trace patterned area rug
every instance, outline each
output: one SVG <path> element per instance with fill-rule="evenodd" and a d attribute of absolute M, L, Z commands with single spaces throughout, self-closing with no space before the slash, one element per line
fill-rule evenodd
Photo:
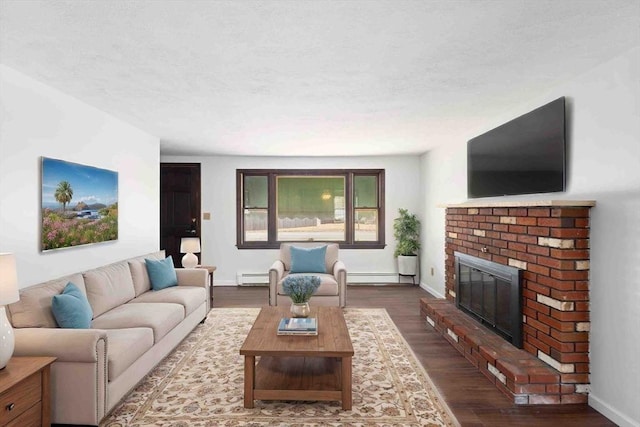
<path fill-rule="evenodd" d="M 353 360 L 353 410 L 343 412 L 340 402 L 275 402 L 256 401 L 254 409 L 245 409 L 243 403 L 243 357 L 239 355 L 239 350 L 260 308 L 216 308 L 211 311 L 205 323 L 200 325 L 128 395 L 100 425 L 102 426 L 326 426 L 453 426 L 457 422 L 435 390 L 430 379 L 384 309 L 345 309 L 345 317 L 350 333 L 355 353 Z"/>

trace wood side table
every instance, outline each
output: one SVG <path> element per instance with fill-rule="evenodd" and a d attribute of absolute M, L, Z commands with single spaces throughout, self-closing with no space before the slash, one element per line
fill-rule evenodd
<path fill-rule="evenodd" d="M 210 289 L 210 307 L 213 308 L 213 279 L 214 273 L 216 269 L 216 266 L 197 265 L 196 268 L 207 269 L 208 273 L 209 273 Z"/>
<path fill-rule="evenodd" d="M 50 390 L 50 365 L 57 359 L 53 357 L 12 357 L 5 368 L 0 370 L 0 426 L 50 426 L 51 421 L 50 414 L 51 399 Z"/>

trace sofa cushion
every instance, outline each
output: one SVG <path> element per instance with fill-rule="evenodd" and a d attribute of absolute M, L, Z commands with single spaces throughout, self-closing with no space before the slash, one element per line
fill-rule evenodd
<path fill-rule="evenodd" d="M 7 306 L 11 322 L 14 328 L 42 327 L 47 328 L 56 328 L 57 324 L 51 308 L 53 296 L 60 294 L 69 282 L 73 282 L 82 292 L 86 294 L 85 286 L 85 282 L 82 274 L 78 273 L 26 288 L 20 290 L 20 300 Z"/>
<path fill-rule="evenodd" d="M 185 311 L 184 318 L 192 313 L 206 301 L 207 295 L 206 289 L 202 287 L 186 286 L 176 286 L 156 291 L 151 291 L 143 294 L 130 301 L 129 304 L 136 303 L 155 303 L 159 302 L 181 304 Z"/>
<path fill-rule="evenodd" d="M 91 270 L 83 273 L 88 299 L 93 311 L 95 318 L 106 312 L 127 302 L 135 297 L 135 293 L 131 274 L 127 261 L 123 261 Z"/>
<path fill-rule="evenodd" d="M 90 328 L 93 315 L 91 307 L 85 294 L 73 283 L 69 282 L 66 286 L 61 294 L 52 296 L 52 311 L 58 325 L 63 328 L 82 329 L 86 329 Z"/>
<path fill-rule="evenodd" d="M 152 290 L 156 291 L 173 286 L 177 286 L 177 278 L 173 262 L 172 255 L 163 260 L 145 259 L 146 268 L 150 278 Z"/>
<path fill-rule="evenodd" d="M 133 285 L 134 283 L 135 296 L 138 296 L 151 289 L 151 282 L 147 270 L 145 260 L 146 258 L 160 260 L 165 258 L 165 251 L 158 251 L 142 257 L 138 257 L 127 261 L 128 262 L 132 277 Z"/>
<path fill-rule="evenodd" d="M 291 251 L 291 273 L 325 273 L 325 257 L 327 245 L 313 248 L 305 248 L 292 246 L 290 249 Z"/>
<path fill-rule="evenodd" d="M 108 381 L 111 381 L 118 377 L 130 366 L 147 351 L 154 345 L 153 331 L 149 328 L 126 328 L 124 329 L 112 329 L 106 330 L 108 341 Z"/>
<path fill-rule="evenodd" d="M 313 295 L 333 296 L 338 294 L 339 287 L 334 275 L 328 274 L 314 273 L 313 276 L 320 277 L 321 281 L 320 285 L 317 290 Z M 284 277 L 278 284 L 278 295 L 288 295 L 284 290 L 283 285 L 284 279 L 287 277 L 305 276 L 309 274 L 302 273 L 298 274 L 294 273 L 288 274 L 285 273 Z"/>
<path fill-rule="evenodd" d="M 182 305 L 170 303 L 139 303 L 137 304 L 125 304 L 117 307 L 95 318 L 92 323 L 92 328 L 99 329 L 115 329 L 145 327 L 153 329 L 154 343 L 158 342 L 170 331 L 184 319 L 184 309 Z"/>

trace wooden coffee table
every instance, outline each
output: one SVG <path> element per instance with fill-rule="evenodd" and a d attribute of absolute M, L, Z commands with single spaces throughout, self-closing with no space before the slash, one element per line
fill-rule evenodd
<path fill-rule="evenodd" d="M 342 310 L 338 307 L 312 307 L 310 316 L 318 318 L 318 336 L 277 336 L 277 327 L 281 318 L 290 316 L 289 307 L 263 307 L 240 350 L 240 354 L 244 356 L 244 408 L 254 408 L 254 400 L 337 401 L 341 401 L 343 410 L 350 410 L 352 406 L 352 359 L 354 352 Z"/>

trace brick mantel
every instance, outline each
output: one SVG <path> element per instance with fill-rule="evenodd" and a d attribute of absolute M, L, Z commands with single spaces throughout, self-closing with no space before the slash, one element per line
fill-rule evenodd
<path fill-rule="evenodd" d="M 559 372 L 561 384 L 571 384 L 567 392 L 588 388 L 589 378 L 589 211 L 596 201 L 574 200 L 528 200 L 524 201 L 474 201 L 446 205 L 445 283 L 447 300 L 455 301 L 455 251 L 522 269 L 523 349 Z M 557 404 L 566 401 L 559 398 Z M 577 400 L 565 399 L 569 403 Z"/>
<path fill-rule="evenodd" d="M 547 207 L 560 207 L 564 206 L 575 207 L 591 207 L 595 206 L 596 202 L 592 200 L 525 200 L 523 201 L 469 201 L 461 203 L 449 204 L 442 204 L 438 207 L 453 208 L 462 208 L 485 207 L 538 207 L 542 206 Z"/>

